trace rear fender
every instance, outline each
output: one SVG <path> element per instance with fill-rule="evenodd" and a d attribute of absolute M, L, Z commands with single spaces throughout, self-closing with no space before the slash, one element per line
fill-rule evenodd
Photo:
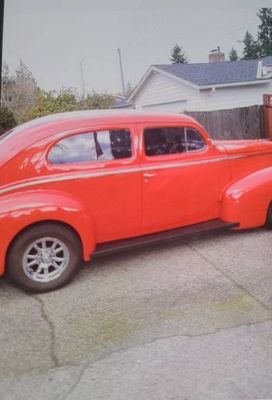
<path fill-rule="evenodd" d="M 4 271 L 5 260 L 8 248 L 13 239 L 24 229 L 33 224 L 46 221 L 54 221 L 66 224 L 76 231 L 81 240 L 83 251 L 83 257 L 86 261 L 90 258 L 90 254 L 94 251 L 96 239 L 95 232 L 95 225 L 93 220 L 88 213 L 86 209 L 79 199 L 63 192 L 46 190 L 32 190 L 24 193 L 20 192 L 0 197 L 0 276 Z"/>
<path fill-rule="evenodd" d="M 243 229 L 261 226 L 266 222 L 267 210 L 272 198 L 272 166 L 255 172 L 228 186 L 223 196 L 222 202 L 221 217 L 224 220 L 231 222 L 239 222 L 240 224 L 239 228 Z"/>

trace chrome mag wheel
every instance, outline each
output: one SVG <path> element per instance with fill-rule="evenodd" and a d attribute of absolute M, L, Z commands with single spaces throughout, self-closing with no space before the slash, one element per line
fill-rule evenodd
<path fill-rule="evenodd" d="M 67 246 L 62 240 L 52 237 L 43 237 L 43 238 L 33 241 L 26 249 L 23 255 L 23 269 L 27 277 L 32 280 L 37 282 L 44 283 L 52 281 L 58 278 L 68 266 L 70 259 L 70 254 Z"/>

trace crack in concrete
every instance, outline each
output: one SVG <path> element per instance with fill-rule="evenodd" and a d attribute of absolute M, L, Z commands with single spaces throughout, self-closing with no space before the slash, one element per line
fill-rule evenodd
<path fill-rule="evenodd" d="M 190 248 L 204 260 L 210 264 L 214 269 L 235 285 L 238 289 L 242 291 L 260 305 L 267 311 L 272 312 L 271 308 L 264 303 L 249 291 L 242 285 L 234 280 L 230 275 L 223 271 L 212 261 L 204 254 L 190 243 L 185 241 L 182 242 Z"/>
<path fill-rule="evenodd" d="M 42 318 L 47 324 L 49 328 L 50 333 L 49 354 L 51 358 L 53 366 L 54 367 L 61 367 L 58 357 L 56 353 L 56 347 L 55 342 L 56 344 L 56 339 L 55 328 L 53 323 L 50 319 L 45 309 L 45 305 L 43 301 L 40 297 L 36 296 L 32 296 L 39 304 Z"/>
<path fill-rule="evenodd" d="M 81 369 L 78 376 L 76 380 L 69 389 L 64 395 L 64 396 L 60 398 L 60 400 L 64 400 L 68 398 L 68 397 L 76 388 L 80 383 L 83 376 L 85 372 L 89 367 L 89 363 L 85 363 Z"/>
<path fill-rule="evenodd" d="M 197 334 L 181 334 L 165 336 L 155 338 L 151 341 L 120 349 L 112 351 L 90 363 L 88 362 L 83 365 L 76 380 L 69 389 L 60 400 L 64 400 L 68 398 L 68 397 L 76 388 L 80 384 L 81 380 L 87 369 L 92 368 L 96 364 L 109 358 L 113 355 L 118 354 L 125 353 L 128 351 L 133 350 L 154 344 L 155 343 L 163 341 L 168 339 L 181 338 L 187 338 L 191 339 L 192 338 L 207 337 L 218 333 L 240 328 L 254 326 L 264 323 L 272 321 L 272 317 L 261 321 L 251 322 L 239 325 L 232 326 L 227 328 L 218 328 L 213 331 L 205 333 Z M 67 364 L 66 366 L 76 366 L 75 364 L 71 365 Z"/>

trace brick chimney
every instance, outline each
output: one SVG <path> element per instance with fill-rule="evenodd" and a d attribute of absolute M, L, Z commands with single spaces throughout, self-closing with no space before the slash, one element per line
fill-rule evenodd
<path fill-rule="evenodd" d="M 218 45 L 217 49 L 212 50 L 209 55 L 209 63 L 220 62 L 224 62 L 225 60 L 225 54 L 220 52 L 220 48 Z"/>

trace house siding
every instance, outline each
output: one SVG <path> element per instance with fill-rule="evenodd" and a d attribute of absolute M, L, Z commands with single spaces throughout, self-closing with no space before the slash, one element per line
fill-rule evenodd
<path fill-rule="evenodd" d="M 137 108 L 142 108 L 177 111 L 183 111 L 189 107 L 192 108 L 197 109 L 201 100 L 197 94 L 198 90 L 193 88 L 190 86 L 177 81 L 167 76 L 157 73 L 153 73 L 145 83 L 133 100 Z"/>
<path fill-rule="evenodd" d="M 234 87 L 217 88 L 213 91 L 210 89 L 200 90 L 191 86 L 160 73 L 153 73 L 136 94 L 133 100 L 135 104 L 135 108 L 139 108 L 151 110 L 180 112 L 189 111 L 210 111 L 235 108 L 256 105 L 261 105 L 263 102 L 263 93 L 272 93 L 272 84 L 268 82 L 261 85 L 253 85 Z"/>
<path fill-rule="evenodd" d="M 271 93 L 272 89 L 271 83 L 265 83 L 265 84 L 242 86 L 237 87 L 216 88 L 214 92 L 210 91 L 202 94 L 206 97 L 206 102 L 207 108 L 203 111 L 208 111 L 228 109 L 244 107 L 263 104 L 263 94 L 267 93 Z"/>

